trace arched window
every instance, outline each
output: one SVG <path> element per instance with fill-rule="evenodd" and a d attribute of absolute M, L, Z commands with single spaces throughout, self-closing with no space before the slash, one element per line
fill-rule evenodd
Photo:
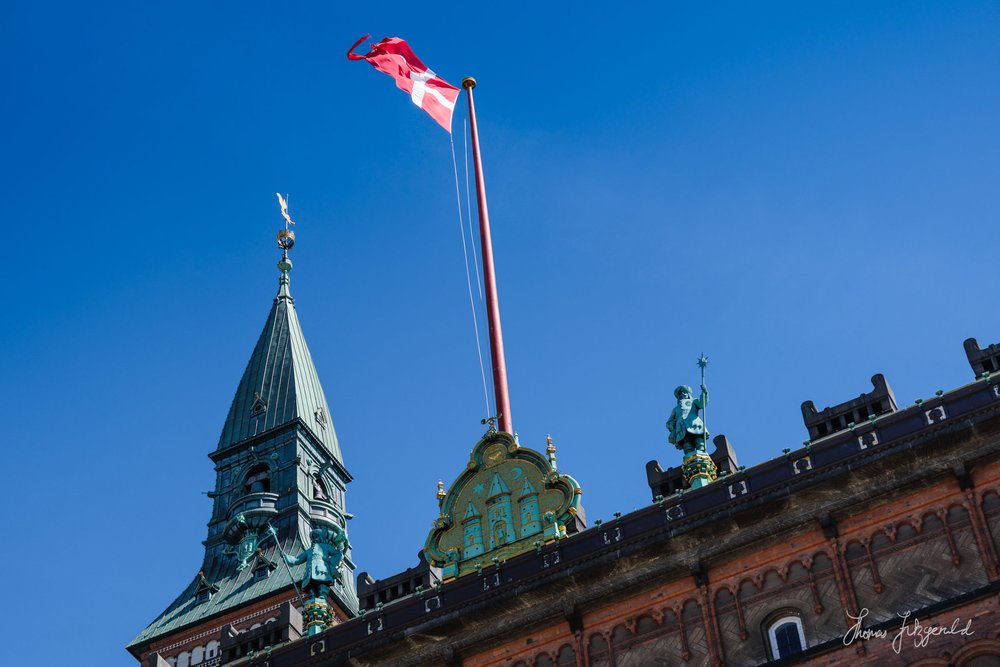
<path fill-rule="evenodd" d="M 269 470 L 266 464 L 261 464 L 251 469 L 248 473 L 244 485 L 244 493 L 250 493 L 270 492 Z"/>
<path fill-rule="evenodd" d="M 329 501 L 329 496 L 326 490 L 326 486 L 320 478 L 314 476 L 313 481 L 313 499 L 324 501 Z"/>
<path fill-rule="evenodd" d="M 785 614 L 770 623 L 767 628 L 767 632 L 772 658 L 776 660 L 799 654 L 805 650 L 807 645 L 801 620 L 797 615 Z"/>
<path fill-rule="evenodd" d="M 214 658 L 219 652 L 220 644 L 219 640 L 213 640 L 207 643 L 205 655 L 206 659 Z"/>
<path fill-rule="evenodd" d="M 204 647 L 199 646 L 192 649 L 191 661 L 191 665 L 193 666 L 201 664 L 205 658 L 205 651 Z"/>
<path fill-rule="evenodd" d="M 568 645 L 564 645 L 557 655 L 557 665 L 562 666 L 570 666 L 575 667 L 576 663 L 576 654 L 573 648 Z"/>

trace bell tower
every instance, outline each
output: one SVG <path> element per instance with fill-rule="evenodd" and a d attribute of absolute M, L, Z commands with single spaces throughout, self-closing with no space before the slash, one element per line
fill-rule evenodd
<path fill-rule="evenodd" d="M 279 264 L 279 284 L 268 317 L 237 388 L 217 446 L 209 456 L 215 465 L 216 479 L 203 561 L 180 596 L 127 647 L 145 665 L 182 667 L 221 664 L 291 640 L 306 632 L 301 617 L 304 607 L 307 616 L 315 601 L 300 585 L 311 562 L 298 557 L 309 550 L 316 535 L 338 535 L 343 558 L 331 568 L 329 586 L 323 588 L 325 608 L 322 628 L 354 616 L 359 611 L 348 533 L 345 490 L 352 477 L 345 468 L 328 403 L 302 332 L 290 286 L 292 263 L 288 255 L 296 240 L 285 201 L 279 196 L 286 225 L 277 235 L 282 254 Z"/>

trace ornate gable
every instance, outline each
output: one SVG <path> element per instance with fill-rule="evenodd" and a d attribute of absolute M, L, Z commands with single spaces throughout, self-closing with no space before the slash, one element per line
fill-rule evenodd
<path fill-rule="evenodd" d="M 584 518 L 580 499 L 581 489 L 572 477 L 558 473 L 555 467 L 554 449 L 548 460 L 539 452 L 519 446 L 508 433 L 490 431 L 475 445 L 466 468 L 439 502 L 440 512 L 424 548 L 424 557 L 433 566 L 442 568 L 445 579 L 464 575 L 492 563 L 494 558 L 503 560 L 532 549 L 537 545 L 566 537 L 567 526 L 572 533 Z"/>

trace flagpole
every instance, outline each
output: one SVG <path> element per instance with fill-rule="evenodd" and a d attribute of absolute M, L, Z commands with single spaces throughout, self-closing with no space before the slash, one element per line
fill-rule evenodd
<path fill-rule="evenodd" d="M 486 290 L 486 299 L 495 399 L 499 430 L 513 434 L 509 395 L 493 254 L 487 203 L 476 117 L 473 98 L 473 90 L 476 85 L 475 79 L 467 76 L 462 83 L 462 87 L 468 92 L 469 118 L 473 150 L 473 156 L 477 195 L 484 275 Z"/>

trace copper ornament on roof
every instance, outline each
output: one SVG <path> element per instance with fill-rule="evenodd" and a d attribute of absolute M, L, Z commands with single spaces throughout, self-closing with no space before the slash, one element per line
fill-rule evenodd
<path fill-rule="evenodd" d="M 434 522 L 423 552 L 425 558 L 432 566 L 442 568 L 442 576 L 447 579 L 475 572 L 488 565 L 528 551 L 543 543 L 559 540 L 584 527 L 584 517 L 580 486 L 572 477 L 559 473 L 545 455 L 526 447 L 520 447 L 509 433 L 490 430 L 474 447 L 466 467 L 446 493 L 438 492 L 440 515 Z"/>

